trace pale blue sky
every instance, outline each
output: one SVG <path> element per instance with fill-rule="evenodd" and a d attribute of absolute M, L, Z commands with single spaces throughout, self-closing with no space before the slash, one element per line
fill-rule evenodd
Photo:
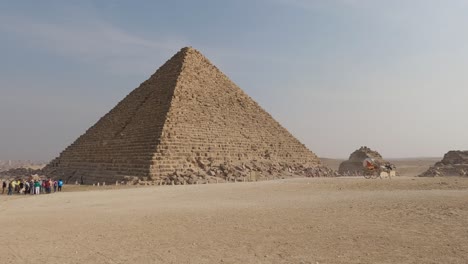
<path fill-rule="evenodd" d="M 47 160 L 56 156 L 127 94 L 150 76 L 153 72 L 183 46 L 193 46 L 204 54 L 314 152 L 320 156 L 343 158 L 362 145 L 377 149 L 386 157 L 441 156 L 450 149 L 468 149 L 468 0 L 437 0 L 251 0 L 225 1 L 219 0 L 179 1 L 26 1 L 0 0 L 0 159 L 34 159 Z"/>

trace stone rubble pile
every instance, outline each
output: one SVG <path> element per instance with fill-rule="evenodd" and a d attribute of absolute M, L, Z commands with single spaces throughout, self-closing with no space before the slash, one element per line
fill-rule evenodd
<path fill-rule="evenodd" d="M 214 183 L 237 182 L 247 182 L 288 178 L 291 177 L 326 177 L 337 176 L 337 173 L 325 167 L 306 168 L 302 166 L 290 166 L 286 164 L 258 162 L 254 161 L 236 165 L 226 163 L 218 166 L 214 166 L 210 164 L 204 164 L 198 167 L 174 172 L 166 177 L 154 178 L 143 177 L 143 179 L 136 177 L 128 176 L 124 177 L 123 184 L 140 185 L 182 185 L 203 184 Z"/>
<path fill-rule="evenodd" d="M 0 160 L 0 172 L 7 171 L 12 169 L 21 168 L 42 167 L 46 164 L 45 163 L 40 161 L 24 160 Z"/>
<path fill-rule="evenodd" d="M 41 169 L 21 168 L 15 168 L 9 170 L 0 172 L 0 178 L 5 179 L 9 179 L 26 178 L 36 174 L 42 174 L 42 170 Z"/>
<path fill-rule="evenodd" d="M 371 149 L 365 146 L 363 146 L 351 154 L 348 160 L 345 161 L 340 164 L 338 172 L 340 175 L 347 176 L 359 176 L 365 173 L 363 165 L 364 160 L 371 158 L 376 162 L 378 166 L 380 166 L 388 164 L 394 168 L 396 168 L 396 166 L 384 160 L 382 156 L 378 152 Z"/>
<path fill-rule="evenodd" d="M 468 151 L 450 151 L 446 153 L 441 161 L 436 163 L 434 166 L 430 167 L 427 171 L 420 175 L 422 177 L 448 176 L 468 176 Z"/>

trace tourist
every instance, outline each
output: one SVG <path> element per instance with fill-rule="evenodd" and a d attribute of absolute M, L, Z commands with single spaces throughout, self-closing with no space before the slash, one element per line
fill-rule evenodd
<path fill-rule="evenodd" d="M 29 193 L 30 191 L 30 186 L 28 181 L 26 181 L 24 182 L 25 188 L 24 195 L 25 193 L 25 195 Z"/>
<path fill-rule="evenodd" d="M 12 195 L 13 193 L 14 185 L 14 181 L 10 181 L 8 185 L 8 195 Z"/>
<path fill-rule="evenodd" d="M 31 195 L 35 194 L 35 190 L 34 181 L 35 180 L 31 179 L 29 185 L 30 183 L 30 193 Z"/>
<path fill-rule="evenodd" d="M 58 181 L 52 179 L 44 180 L 39 179 L 35 181 L 32 176 L 29 180 L 23 180 L 23 179 L 7 181 L 8 180 L 0 180 L 2 183 L 2 194 L 5 194 L 5 190 L 7 190 L 7 195 L 12 195 L 16 193 L 21 194 L 28 195 L 26 194 L 34 195 L 38 195 L 42 193 L 48 194 L 52 193 L 52 186 L 53 188 L 53 192 L 61 192 L 64 184 L 63 180 L 61 179 Z"/>
<path fill-rule="evenodd" d="M 63 183 L 62 179 L 59 179 L 58 184 L 58 191 L 61 192 L 62 190 Z"/>
<path fill-rule="evenodd" d="M 50 181 L 48 180 L 44 180 L 45 193 L 49 194 L 50 192 Z"/>
<path fill-rule="evenodd" d="M 19 184 L 18 193 L 21 194 L 24 192 L 24 183 L 21 179 L 21 181 L 19 181 Z"/>
<path fill-rule="evenodd" d="M 35 195 L 41 194 L 40 193 L 41 184 L 40 181 L 38 181 L 36 180 L 34 184 L 35 188 Z"/>
<path fill-rule="evenodd" d="M 14 180 L 10 181 L 10 182 L 12 189 L 12 193 L 15 189 L 16 191 L 16 182 L 17 181 Z"/>

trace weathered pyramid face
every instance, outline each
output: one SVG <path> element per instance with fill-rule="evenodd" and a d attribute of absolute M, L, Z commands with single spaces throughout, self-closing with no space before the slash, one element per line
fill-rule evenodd
<path fill-rule="evenodd" d="M 153 75 L 130 94 L 64 151 L 46 168 L 51 174 L 60 175 L 70 181 L 78 180 L 87 183 L 119 180 L 129 176 L 157 180 L 163 180 L 175 174 L 179 175 L 189 172 L 200 177 L 207 175 L 224 178 L 234 176 L 247 170 L 273 174 L 272 170 L 280 172 L 286 168 L 289 173 L 307 168 L 317 168 L 321 166 L 317 157 L 287 131 L 256 103 L 197 51 L 191 48 L 184 48 L 167 62 Z M 239 173 L 231 172 L 225 167 L 242 165 Z"/>

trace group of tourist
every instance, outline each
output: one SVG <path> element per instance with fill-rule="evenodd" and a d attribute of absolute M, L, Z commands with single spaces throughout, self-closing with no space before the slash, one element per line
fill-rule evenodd
<path fill-rule="evenodd" d="M 51 179 L 45 180 L 30 180 L 12 180 L 8 182 L 3 180 L 2 185 L 2 193 L 3 195 L 7 189 L 7 195 L 13 195 L 14 193 L 19 194 L 25 194 L 38 195 L 44 193 L 61 192 L 64 183 L 62 179 L 56 181 Z"/>

